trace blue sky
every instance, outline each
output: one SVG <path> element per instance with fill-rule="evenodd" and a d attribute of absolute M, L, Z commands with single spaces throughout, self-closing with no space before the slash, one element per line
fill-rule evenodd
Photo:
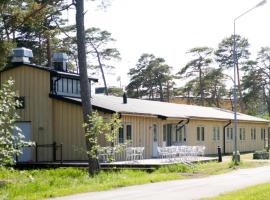
<path fill-rule="evenodd" d="M 85 10 L 86 10 L 85 23 L 86 28 L 93 26 L 109 31 L 116 40 L 114 46 L 120 50 L 122 61 L 115 63 L 116 69 L 111 73 L 107 74 L 109 86 L 118 85 L 116 76 L 121 76 L 122 84 L 127 85 L 129 80 L 127 74 L 128 70 L 136 65 L 137 60 L 142 53 L 151 53 L 158 57 L 163 57 L 169 65 L 173 67 L 173 71 L 176 72 L 191 58 L 185 53 L 191 48 L 198 46 L 208 46 L 216 49 L 219 42 L 225 37 L 233 34 L 233 22 L 234 18 L 255 5 L 261 0 L 111 0 L 111 5 L 104 11 L 97 8 L 97 2 L 86 1 Z M 270 1 L 263 6 L 256 9 L 239 19 L 236 24 L 236 33 L 242 35 L 247 38 L 251 44 L 251 51 L 254 57 L 261 46 L 270 46 Z M 178 80 L 178 86 L 182 84 Z"/>

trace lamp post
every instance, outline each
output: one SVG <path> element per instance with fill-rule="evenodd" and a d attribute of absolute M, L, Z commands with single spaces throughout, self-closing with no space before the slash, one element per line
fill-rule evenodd
<path fill-rule="evenodd" d="M 234 19 L 234 27 L 233 44 L 233 54 L 234 72 L 234 87 L 233 91 L 234 101 L 234 110 L 233 108 L 234 116 L 234 129 L 233 127 L 234 133 L 234 152 L 233 159 L 236 164 L 240 161 L 240 154 L 238 158 L 237 151 L 237 99 L 236 88 L 237 70 L 236 71 L 237 63 L 236 45 L 236 37 L 235 30 L 236 20 L 245 15 L 256 8 L 264 5 L 264 4 L 268 1 L 264 0 L 262 1 L 253 7 L 248 10 L 244 12 L 240 15 Z"/>

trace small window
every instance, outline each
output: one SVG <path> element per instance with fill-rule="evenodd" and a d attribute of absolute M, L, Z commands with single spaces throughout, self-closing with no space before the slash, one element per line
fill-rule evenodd
<path fill-rule="evenodd" d="M 227 140 L 233 140 L 233 128 L 232 127 L 228 127 L 227 130 Z"/>
<path fill-rule="evenodd" d="M 251 128 L 251 140 L 256 140 L 256 128 Z"/>
<path fill-rule="evenodd" d="M 265 128 L 261 128 L 261 140 L 265 140 Z"/>
<path fill-rule="evenodd" d="M 163 142 L 166 142 L 167 140 L 167 133 L 166 135 L 167 132 L 166 127 L 168 126 L 164 125 L 163 126 Z"/>
<path fill-rule="evenodd" d="M 219 140 L 220 140 L 220 128 L 218 127 L 213 127 L 213 139 L 214 141 Z"/>
<path fill-rule="evenodd" d="M 132 140 L 132 127 L 129 123 L 129 125 L 126 125 L 126 136 L 127 140 Z"/>
<path fill-rule="evenodd" d="M 153 124 L 153 141 L 156 142 L 158 141 L 158 136 L 157 129 L 157 125 L 155 124 Z"/>
<path fill-rule="evenodd" d="M 176 131 L 176 142 L 182 142 L 186 141 L 186 126 L 183 126 L 183 127 L 179 129 L 179 127 Z"/>
<path fill-rule="evenodd" d="M 204 141 L 205 139 L 204 131 L 204 127 L 197 127 L 197 141 Z"/>
<path fill-rule="evenodd" d="M 119 127 L 119 136 L 118 134 L 119 143 L 124 143 L 124 130 L 122 126 L 120 129 Z"/>
<path fill-rule="evenodd" d="M 241 140 L 245 140 L 245 128 L 239 128 L 239 139 Z"/>
<path fill-rule="evenodd" d="M 19 102 L 19 105 L 16 106 L 16 109 L 24 109 L 25 107 L 25 97 L 21 96 L 22 97 L 15 97 L 15 100 Z"/>

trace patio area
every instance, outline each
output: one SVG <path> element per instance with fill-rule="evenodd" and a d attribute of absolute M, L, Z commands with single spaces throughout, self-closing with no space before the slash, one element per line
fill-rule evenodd
<path fill-rule="evenodd" d="M 192 158 L 176 159 L 162 159 L 158 158 L 148 159 L 137 160 L 119 161 L 108 163 L 101 163 L 103 166 L 104 164 L 111 165 L 145 165 L 158 166 L 176 164 L 194 164 L 200 162 L 206 162 L 213 161 L 217 161 L 217 158 L 215 157 L 196 157 Z"/>

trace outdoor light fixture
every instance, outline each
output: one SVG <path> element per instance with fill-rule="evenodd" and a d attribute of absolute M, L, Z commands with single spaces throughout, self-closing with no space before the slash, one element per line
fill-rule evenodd
<path fill-rule="evenodd" d="M 233 108 L 234 116 L 234 152 L 233 159 L 235 163 L 238 163 L 240 160 L 240 154 L 238 157 L 237 152 L 237 97 L 236 90 L 237 90 L 236 86 L 237 72 L 236 70 L 237 62 L 236 45 L 236 37 L 235 30 L 236 20 L 243 16 L 251 11 L 256 8 L 264 5 L 267 1 L 265 0 L 263 0 L 255 6 L 244 12 L 240 15 L 234 19 L 234 27 L 233 44 L 233 54 L 234 72 L 234 90 L 233 88 L 234 104 Z"/>

